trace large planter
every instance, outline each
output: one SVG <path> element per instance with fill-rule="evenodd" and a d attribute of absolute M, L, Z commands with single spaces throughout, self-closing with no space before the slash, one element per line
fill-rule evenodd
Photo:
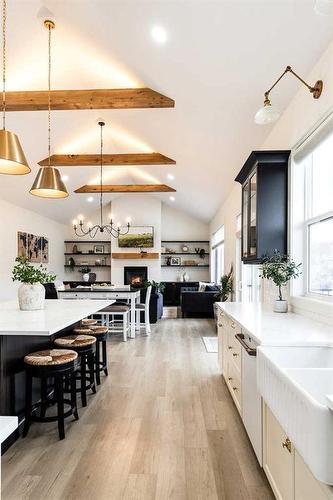
<path fill-rule="evenodd" d="M 18 292 L 18 296 L 19 306 L 21 310 L 26 310 L 28 311 L 44 309 L 45 299 L 45 289 L 43 285 L 39 283 L 34 284 L 22 283 L 19 287 Z"/>

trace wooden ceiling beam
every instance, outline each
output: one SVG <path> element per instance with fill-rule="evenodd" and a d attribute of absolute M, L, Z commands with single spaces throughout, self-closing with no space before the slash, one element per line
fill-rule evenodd
<path fill-rule="evenodd" d="M 138 193 L 161 192 L 175 192 L 176 190 L 165 184 L 158 184 L 154 185 L 142 184 L 136 185 L 133 184 L 129 185 L 102 185 L 102 193 Z M 100 185 L 85 185 L 75 190 L 74 192 L 79 194 L 84 193 L 93 193 L 95 194 L 100 192 Z"/>
<path fill-rule="evenodd" d="M 172 165 L 176 164 L 176 161 L 159 153 L 133 153 L 129 154 L 103 154 L 103 165 L 107 166 L 111 166 L 150 165 Z M 52 155 L 50 160 L 52 166 L 60 167 L 61 166 L 71 167 L 76 166 L 100 166 L 100 153 L 92 154 L 62 155 L 58 154 Z M 48 166 L 48 157 L 39 162 L 39 166 Z"/>
<path fill-rule="evenodd" d="M 175 106 L 174 100 L 149 88 L 129 88 L 125 89 L 106 89 L 62 90 L 51 90 L 51 110 L 72 110 L 95 109 L 122 109 L 145 108 L 171 108 Z M 48 91 L 15 91 L 11 92 L 6 92 L 6 111 L 39 111 L 48 109 Z"/>

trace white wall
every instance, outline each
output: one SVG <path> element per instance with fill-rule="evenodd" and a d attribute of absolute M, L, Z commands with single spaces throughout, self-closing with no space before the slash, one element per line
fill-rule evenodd
<path fill-rule="evenodd" d="M 160 252 L 161 244 L 161 201 L 151 195 L 137 194 L 126 194 L 117 198 L 112 201 L 112 212 L 114 221 L 126 225 L 126 217 L 130 217 L 133 225 L 154 226 L 154 247 L 146 250 L 149 252 Z M 124 266 L 148 266 L 148 280 L 160 281 L 160 258 L 155 260 L 145 259 L 123 259 L 125 260 L 112 259 L 111 272 L 111 281 L 115 284 L 124 284 Z M 119 248 L 118 243 L 116 239 L 112 239 L 112 252 L 122 252 L 126 253 L 135 252 L 139 252 L 139 249 L 133 249 Z"/>
<path fill-rule="evenodd" d="M 333 105 L 333 42 L 332 42 L 309 74 L 305 76 L 305 80 L 313 84 L 317 79 L 322 79 L 324 83 L 324 88 L 323 93 L 319 100 L 314 100 L 305 87 L 300 84 L 299 90 L 275 125 L 260 149 L 264 150 L 285 149 L 292 149 L 295 144 L 324 116 L 332 109 Z M 233 228 L 235 216 L 241 211 L 241 193 L 240 186 L 235 184 L 235 186 L 212 220 L 210 226 L 211 233 L 223 223 L 226 227 L 225 240 L 226 252 L 225 261 L 227 266 L 234 261 L 236 253 L 236 241 Z M 265 298 L 271 302 L 274 292 L 271 285 L 264 284 Z M 284 91 L 278 87 L 276 92 Z"/>
<path fill-rule="evenodd" d="M 21 231 L 45 237 L 49 239 L 49 262 L 46 266 L 50 272 L 55 273 L 59 279 L 64 279 L 64 241 L 67 231 L 67 227 L 50 219 L 33 212 L 14 205 L 10 203 L 0 200 L 1 223 L 0 260 L 0 300 L 6 300 L 15 299 L 18 283 L 13 283 L 11 279 L 11 273 L 17 253 L 17 232 Z"/>

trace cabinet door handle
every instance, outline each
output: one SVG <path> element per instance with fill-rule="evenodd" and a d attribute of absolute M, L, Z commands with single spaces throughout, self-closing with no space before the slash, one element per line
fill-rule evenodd
<path fill-rule="evenodd" d="M 238 353 L 233 353 L 233 356 L 236 357 L 238 356 Z"/>
<path fill-rule="evenodd" d="M 236 326 L 234 322 L 231 323 L 231 328 L 235 329 L 235 325 Z"/>
<path fill-rule="evenodd" d="M 282 447 L 287 449 L 290 454 L 292 451 L 292 444 L 289 438 L 287 437 L 283 443 L 282 442 Z"/>
<path fill-rule="evenodd" d="M 232 381 L 232 377 L 228 377 L 228 381 Z"/>
<path fill-rule="evenodd" d="M 222 324 L 218 324 L 218 327 L 223 327 L 223 325 Z"/>
<path fill-rule="evenodd" d="M 238 391 L 238 388 L 237 387 L 233 387 L 233 391 Z"/>
<path fill-rule="evenodd" d="M 228 346 L 228 349 L 231 350 L 232 348 L 232 346 Z"/>

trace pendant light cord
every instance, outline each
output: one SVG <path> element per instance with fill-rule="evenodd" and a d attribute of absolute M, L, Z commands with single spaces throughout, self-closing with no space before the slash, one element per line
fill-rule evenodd
<path fill-rule="evenodd" d="M 51 32 L 52 30 L 50 25 L 49 24 L 48 31 L 48 165 L 50 168 L 51 164 L 51 159 L 50 161 L 51 153 Z"/>
<path fill-rule="evenodd" d="M 3 114 L 2 118 L 3 124 L 3 130 L 5 130 L 5 125 L 6 125 L 5 121 L 6 105 L 6 31 L 7 9 L 7 4 L 6 0 L 3 0 L 3 16 L 2 29 L 3 43 L 2 48 L 3 70 L 3 89 L 2 98 Z"/>
<path fill-rule="evenodd" d="M 103 185 L 103 139 L 103 125 L 101 123 L 100 127 L 101 131 L 100 138 L 101 139 L 100 146 L 101 146 L 100 153 L 100 220 L 101 226 L 103 226 L 103 193 L 102 189 Z"/>

